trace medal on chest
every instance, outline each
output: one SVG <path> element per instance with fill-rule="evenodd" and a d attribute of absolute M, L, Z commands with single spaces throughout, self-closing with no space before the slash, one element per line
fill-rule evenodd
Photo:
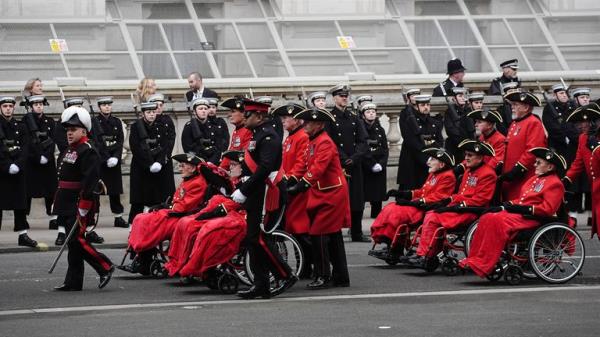
<path fill-rule="evenodd" d="M 432 177 L 429 183 L 430 186 L 434 186 L 437 182 L 437 177 Z"/>
<path fill-rule="evenodd" d="M 467 179 L 466 185 L 470 187 L 475 187 L 477 184 L 478 178 L 475 176 L 469 176 Z"/>
<path fill-rule="evenodd" d="M 285 152 L 289 152 L 291 148 L 291 142 L 289 142 L 286 144 L 285 151 Z"/>
<path fill-rule="evenodd" d="M 233 147 L 239 147 L 241 143 L 240 137 L 236 135 L 233 139 Z"/>
<path fill-rule="evenodd" d="M 179 198 L 182 199 L 183 199 L 183 198 L 185 194 L 185 190 L 184 188 L 180 188 L 179 193 Z"/>
<path fill-rule="evenodd" d="M 248 147 L 248 151 L 252 152 L 253 151 L 256 149 L 256 141 L 252 140 L 251 142 L 250 140 Z"/>
<path fill-rule="evenodd" d="M 540 180 L 542 181 L 538 181 L 535 185 L 534 183 L 534 189 L 533 187 L 534 192 L 538 193 L 543 189 L 545 180 Z"/>
<path fill-rule="evenodd" d="M 68 151 L 65 155 L 63 159 L 63 162 L 71 164 L 74 164 L 76 161 L 78 157 L 77 152 L 75 151 Z"/>

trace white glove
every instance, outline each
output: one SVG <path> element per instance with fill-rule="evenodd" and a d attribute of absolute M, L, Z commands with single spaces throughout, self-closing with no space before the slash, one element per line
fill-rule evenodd
<path fill-rule="evenodd" d="M 232 194 L 231 197 L 234 202 L 241 204 L 245 202 L 247 198 L 239 189 L 236 189 Z"/>
<path fill-rule="evenodd" d="M 79 215 L 82 217 L 85 217 L 88 213 L 89 210 L 87 209 L 78 208 Z"/>
<path fill-rule="evenodd" d="M 108 158 L 106 163 L 108 168 L 111 168 L 116 166 L 118 162 L 118 159 L 114 157 L 109 157 L 111 158 Z"/>
<path fill-rule="evenodd" d="M 48 163 L 48 159 L 45 156 L 41 155 L 40 160 L 40 164 L 43 165 L 47 164 Z"/>
<path fill-rule="evenodd" d="M 378 163 L 376 163 L 372 168 L 372 172 L 377 173 L 382 171 L 383 169 L 383 167 Z"/>
<path fill-rule="evenodd" d="M 12 163 L 9 167 L 9 174 L 13 175 L 19 173 L 20 169 L 17 165 L 13 164 Z"/>
<path fill-rule="evenodd" d="M 156 173 L 160 171 L 162 169 L 162 165 L 159 163 L 158 162 L 154 162 L 150 167 L 150 172 L 152 173 Z"/>
<path fill-rule="evenodd" d="M 565 141 L 568 146 L 570 142 L 570 139 L 567 137 L 565 137 Z"/>

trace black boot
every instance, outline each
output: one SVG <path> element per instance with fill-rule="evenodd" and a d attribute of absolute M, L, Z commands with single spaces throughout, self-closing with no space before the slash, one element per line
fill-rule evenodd
<path fill-rule="evenodd" d="M 94 231 L 89 231 L 91 232 L 87 232 L 85 236 L 87 241 L 90 243 L 102 244 L 104 242 L 104 238 L 100 236 Z"/>
<path fill-rule="evenodd" d="M 131 263 L 127 265 L 117 266 L 118 269 L 131 273 L 136 273 L 140 272 L 141 264 L 138 258 L 134 258 Z"/>
<path fill-rule="evenodd" d="M 28 233 L 23 233 L 25 234 L 20 234 L 18 238 L 18 245 L 21 246 L 31 247 L 33 248 L 37 247 L 37 241 L 34 240 L 30 238 L 27 234 Z"/>
<path fill-rule="evenodd" d="M 57 230 L 58 228 L 58 224 L 56 219 L 51 219 L 49 222 L 49 229 L 52 230 Z"/>
<path fill-rule="evenodd" d="M 314 281 L 306 285 L 306 289 L 312 290 L 325 289 L 330 287 L 330 281 L 328 278 L 322 277 L 316 277 Z"/>
<path fill-rule="evenodd" d="M 114 218 L 114 227 L 124 228 L 128 228 L 129 226 L 129 224 L 120 216 Z"/>
<path fill-rule="evenodd" d="M 55 241 L 55 245 L 58 246 L 62 246 L 65 242 L 66 238 L 66 234 L 61 232 L 59 232 Z"/>
<path fill-rule="evenodd" d="M 100 289 L 104 288 L 108 283 L 111 279 L 113 272 L 114 274 L 115 267 L 113 264 L 106 274 L 100 276 L 98 287 Z"/>
<path fill-rule="evenodd" d="M 254 299 L 258 297 L 262 297 L 263 299 L 267 299 L 271 297 L 271 293 L 269 289 L 268 288 L 260 289 L 255 286 L 253 286 L 247 290 L 242 291 L 238 291 L 237 296 L 242 298 L 245 299 Z"/>

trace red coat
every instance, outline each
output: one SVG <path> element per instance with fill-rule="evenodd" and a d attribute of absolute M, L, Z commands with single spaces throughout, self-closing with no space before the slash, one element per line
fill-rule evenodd
<path fill-rule="evenodd" d="M 503 200 L 511 200 L 517 198 L 520 193 L 521 187 L 528 179 L 534 175 L 534 168 L 535 156 L 529 150 L 536 147 L 546 147 L 547 141 L 544 128 L 542 123 L 538 117 L 531 113 L 519 119 L 514 119 L 509 128 L 506 138 L 506 147 L 505 151 L 503 173 L 508 173 L 516 164 L 527 170 L 524 177 L 503 184 Z"/>
<path fill-rule="evenodd" d="M 199 215 L 213 211 L 216 207 L 220 206 L 224 207 L 227 212 L 236 212 L 240 210 L 241 204 L 236 203 L 232 200 L 220 194 L 217 194 L 209 199 L 208 203 L 203 209 L 196 213 L 182 218 L 177 222 L 171 238 L 168 254 L 168 262 L 164 265 L 168 271 L 170 276 L 174 276 L 183 266 L 187 262 L 192 250 L 197 234 L 203 226 L 209 220 L 195 220 Z"/>
<path fill-rule="evenodd" d="M 175 192 L 173 198 L 173 209 L 163 209 L 148 213 L 143 213 L 136 216 L 133 221 L 129 238 L 129 246 L 136 252 L 140 252 L 151 249 L 156 246 L 161 242 L 170 238 L 180 218 L 168 216 L 170 212 L 189 212 L 200 206 L 203 201 L 207 189 L 207 185 L 206 181 L 202 175 L 195 175 L 182 181 Z"/>
<path fill-rule="evenodd" d="M 451 196 L 452 201 L 450 202 L 449 206 L 458 205 L 469 207 L 484 207 L 488 206 L 493 197 L 497 178 L 494 170 L 488 165 L 485 164 L 473 169 L 467 169 L 462 179 L 457 193 Z"/>
<path fill-rule="evenodd" d="M 341 228 L 350 226 L 350 209 L 349 192 L 347 184 L 339 159 L 337 147 L 326 132 L 321 132 L 314 138 L 310 140 L 307 156 L 308 163 L 307 170 L 302 179 L 312 186 L 307 192 L 307 202 L 306 209 L 310 222 L 309 235 L 323 235 L 338 232 Z"/>
<path fill-rule="evenodd" d="M 597 147 L 593 152 L 587 147 L 588 135 L 586 134 L 580 134 L 578 142 L 578 146 L 575 159 L 564 177 L 573 182 L 582 172 L 586 172 L 592 185 L 592 219 L 593 223 L 592 230 L 592 236 L 600 232 L 600 222 L 598 218 L 600 214 L 600 178 L 600 152 Z"/>
<path fill-rule="evenodd" d="M 479 136 L 479 140 L 487 143 L 491 145 L 495 152 L 495 156 L 493 157 L 485 156 L 484 162 L 490 166 L 495 169 L 499 162 L 503 162 L 505 153 L 506 143 L 506 137 L 496 130 L 494 130 L 491 134 L 487 136 L 483 135 L 483 134 Z"/>
<path fill-rule="evenodd" d="M 375 243 L 380 243 L 384 237 L 392 241 L 398 227 L 403 224 L 412 224 L 422 220 L 424 215 L 424 211 L 418 208 L 411 206 L 402 206 L 394 203 L 390 203 L 384 207 L 371 226 L 371 235 Z M 456 179 L 452 170 L 447 170 L 429 174 L 422 188 L 411 191 L 413 200 L 421 200 L 426 203 L 430 203 L 437 202 L 450 196 L 454 190 Z"/>
<path fill-rule="evenodd" d="M 468 258 L 461 261 L 462 266 L 468 265 L 480 278 L 490 274 L 497 263 L 506 245 L 519 231 L 536 228 L 540 224 L 535 220 L 526 218 L 519 214 L 503 212 L 485 214 L 481 217 L 473 238 Z M 557 212 L 560 206 L 564 192 L 564 186 L 556 174 L 540 177 L 535 176 L 529 179 L 523 186 L 520 197 L 511 203 L 532 206 L 534 214 L 540 216 L 552 216 Z"/>
<path fill-rule="evenodd" d="M 300 180 L 304 175 L 307 169 L 307 152 L 309 141 L 308 135 L 300 126 L 300 128 L 290 132 L 283 144 L 282 167 L 284 174 L 287 179 L 291 179 Z M 306 211 L 307 193 L 303 193 L 290 197 L 288 201 L 285 216 L 286 221 L 285 230 L 292 234 L 299 234 L 308 233 L 309 229 L 309 219 Z"/>
<path fill-rule="evenodd" d="M 242 151 L 246 149 L 253 135 L 251 130 L 244 127 L 240 127 L 235 129 L 232 134 L 230 144 L 228 150 L 237 151 Z M 229 166 L 230 158 L 223 158 L 219 166 L 225 169 L 229 170 Z"/>

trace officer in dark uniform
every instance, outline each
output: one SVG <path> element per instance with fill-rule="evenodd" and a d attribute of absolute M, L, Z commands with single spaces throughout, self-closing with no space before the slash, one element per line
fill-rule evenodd
<path fill-rule="evenodd" d="M 217 143 L 216 144 L 217 148 L 220 153 L 227 151 L 229 144 L 230 139 L 230 135 L 227 123 L 225 119 L 217 116 L 218 98 L 211 97 L 207 99 L 209 103 L 209 107 L 208 118 L 209 122 L 215 126 L 215 134 Z"/>
<path fill-rule="evenodd" d="M 566 122 L 566 119 L 576 107 L 575 103 L 569 99 L 567 91 L 563 84 L 557 84 L 552 87 L 555 100 L 550 102 L 546 102 L 542 115 L 542 120 L 545 128 L 548 134 L 548 147 L 553 149 L 564 157 L 569 164 L 574 160 L 578 142 L 579 133 L 574 124 Z"/>
<path fill-rule="evenodd" d="M 457 58 L 450 60 L 447 64 L 447 70 L 448 78 L 436 86 L 433 91 L 433 97 L 446 96 L 451 96 L 452 94 L 451 89 L 455 87 L 462 87 L 463 83 L 462 82 L 465 74 L 466 68 L 462 64 L 461 60 Z"/>
<path fill-rule="evenodd" d="M 62 125 L 63 124 L 57 123 L 55 130 L 55 137 L 54 139 L 60 153 L 66 150 L 68 146 L 66 135 L 66 131 Z M 84 103 L 84 98 L 80 97 L 74 97 L 70 98 L 63 99 L 63 104 L 65 109 L 70 108 L 68 107 L 75 106 L 82 107 Z"/>
<path fill-rule="evenodd" d="M 32 198 L 44 198 L 45 203 L 46 213 L 50 218 L 49 225 L 49 229 L 57 229 L 56 217 L 52 215 L 52 205 L 57 186 L 56 163 L 54 151 L 56 147 L 54 140 L 54 135 L 56 123 L 53 118 L 44 114 L 44 106 L 48 105 L 46 98 L 41 95 L 35 95 L 30 97 L 24 102 L 28 107 L 28 111 L 22 120 L 23 123 L 27 129 L 27 133 L 30 137 L 29 157 L 27 163 L 25 172 L 27 184 L 27 214 L 30 213 Z"/>
<path fill-rule="evenodd" d="M 260 297 L 267 298 L 276 295 L 270 291 L 269 271 L 284 283 L 281 291 L 285 291 L 297 281 L 297 276 L 292 273 L 290 268 L 280 255 L 270 236 L 265 234 L 261 229 L 261 223 L 265 222 L 267 229 L 277 217 L 278 212 L 285 201 L 285 184 L 283 180 L 283 173 L 280 169 L 282 161 L 282 141 L 272 126 L 268 114 L 269 106 L 249 100 L 245 100 L 240 105 L 244 105 L 245 126 L 254 133 L 245 153 L 243 164 L 244 175 L 250 177 L 240 184 L 231 196 L 234 201 L 243 205 L 247 212 L 247 234 L 246 239 L 249 246 L 250 258 L 250 266 L 255 274 L 254 284 L 250 289 L 238 292 L 238 296 L 249 299 Z M 263 208 L 266 213 L 263 217 Z"/>
<path fill-rule="evenodd" d="M 406 91 L 403 98 L 405 102 L 405 107 L 401 111 L 399 117 L 399 122 L 402 134 L 402 129 L 406 124 L 405 122 L 412 113 L 413 115 L 416 111 L 416 107 L 415 96 L 421 94 L 421 89 L 417 88 L 411 88 Z"/>
<path fill-rule="evenodd" d="M 208 99 L 200 98 L 193 101 L 191 105 L 194 115 L 193 119 L 187 122 L 184 127 L 182 132 L 181 141 L 184 152 L 189 153 L 193 153 L 198 156 L 206 159 L 206 161 L 218 164 L 222 153 L 217 148 L 218 139 L 217 138 L 217 131 L 218 127 L 214 124 L 210 123 L 208 119 L 209 104 Z"/>
<path fill-rule="evenodd" d="M 367 146 L 366 142 L 367 134 L 363 123 L 360 122 L 359 116 L 352 112 L 348 105 L 348 98 L 351 89 L 349 85 L 341 84 L 330 89 L 335 105 L 331 112 L 335 119 L 335 123 L 328 123 L 326 130 L 338 148 L 341 163 L 349 182 L 351 216 L 352 222 L 350 233 L 353 241 L 358 242 L 370 242 L 369 238 L 363 235 L 362 230 L 362 218 L 364 207 L 364 189 L 363 182 L 362 161 L 367 151 Z"/>
<path fill-rule="evenodd" d="M 386 195 L 387 187 L 387 164 L 389 152 L 386 134 L 377 117 L 377 105 L 368 101 L 360 106 L 360 110 L 367 133 L 367 142 L 368 150 L 363 163 L 365 200 L 371 203 L 371 218 L 375 219 L 380 212 L 382 207 L 382 202 L 387 199 Z"/>
<path fill-rule="evenodd" d="M 29 139 L 25 125 L 14 118 L 13 114 L 16 101 L 14 97 L 2 96 L 0 99 L 0 110 L 2 116 L 0 118 L 0 189 L 3 191 L 0 194 L 0 226 L 2 210 L 13 210 L 14 218 L 14 231 L 19 232 L 18 243 L 19 246 L 37 247 L 37 242 L 29 237 L 27 233 L 29 225 L 26 219 L 27 197 L 25 169 L 26 170 L 29 148 Z"/>
<path fill-rule="evenodd" d="M 589 88 L 582 87 L 580 88 L 574 88 L 572 92 L 573 98 L 576 102 L 577 106 L 584 106 L 589 104 L 590 103 L 590 99 L 591 89 Z"/>
<path fill-rule="evenodd" d="M 86 229 L 93 217 L 99 177 L 100 158 L 96 150 L 88 140 L 87 133 L 92 130 L 92 123 L 90 115 L 85 109 L 73 106 L 65 110 L 61 117 L 61 122 L 67 133 L 68 148 L 58 158 L 58 177 L 59 181 L 53 211 L 58 217 L 59 226 L 64 226 L 70 232 L 73 226 L 78 226 L 75 233 L 67 244 L 69 248 L 68 253 L 68 268 L 64 283 L 54 289 L 58 291 L 78 291 L 82 290 L 84 275 L 84 260 L 93 267 L 100 277 L 98 287 L 101 289 L 107 285 L 115 269 L 113 264 L 104 254 L 100 253 L 85 239 Z"/>
<path fill-rule="evenodd" d="M 156 122 L 157 103 L 146 102 L 141 104 L 142 117 L 134 122 L 130 127 L 129 140 L 132 156 L 130 174 L 130 200 L 131 206 L 128 223 L 132 223 L 135 216 L 143 211 L 145 206 L 149 207 L 165 202 L 174 192 L 174 174 L 164 169 L 171 160 L 168 154 L 170 143 L 167 126 Z"/>
<path fill-rule="evenodd" d="M 92 118 L 92 122 L 99 126 L 102 130 L 103 134 L 98 136 L 97 143 L 101 163 L 100 170 L 100 178 L 106 186 L 106 193 L 109 197 L 110 208 L 114 218 L 114 227 L 128 228 L 128 224 L 123 218 L 124 208 L 119 197 L 123 193 L 122 178 L 122 156 L 124 139 L 123 124 L 120 119 L 112 115 L 112 109 L 113 97 L 100 97 L 96 100 L 101 113 Z"/>
<path fill-rule="evenodd" d="M 500 65 L 503 73 L 500 77 L 493 79 L 488 90 L 488 95 L 504 95 L 503 85 L 507 83 L 514 82 L 518 83 L 518 85 L 520 88 L 521 82 L 517 75 L 518 67 L 518 59 L 513 59 L 502 62 Z"/>
<path fill-rule="evenodd" d="M 443 125 L 443 121 L 438 118 L 430 116 L 430 106 L 431 95 L 418 95 L 414 98 L 417 105 L 417 111 L 413 115 L 409 115 L 405 123 L 405 127 L 401 129 L 403 141 L 400 153 L 398 168 L 398 178 L 399 190 L 410 190 L 420 188 L 424 183 L 428 173 L 427 165 L 426 165 L 429 155 L 422 152 L 423 148 L 434 147 L 442 147 L 443 141 L 442 133 Z"/>
<path fill-rule="evenodd" d="M 279 116 L 270 113 L 269 118 L 271 119 L 272 123 L 271 123 L 278 135 L 283 139 L 284 131 L 282 122 Z M 269 106 L 269 110 L 271 110 L 271 105 L 272 107 L 273 100 L 271 96 L 259 96 L 255 98 L 255 102 L 266 104 Z"/>
<path fill-rule="evenodd" d="M 481 110 L 483 109 L 485 94 L 482 92 L 472 92 L 472 93 L 468 95 L 468 99 L 470 111 Z"/>
<path fill-rule="evenodd" d="M 320 109 L 325 109 L 326 107 L 326 102 L 327 92 L 323 91 L 318 91 L 312 93 L 308 95 L 307 99 L 307 103 L 310 107 L 311 105 Z"/>
<path fill-rule="evenodd" d="M 456 162 L 462 162 L 463 158 L 464 158 L 462 152 L 458 150 L 458 145 L 465 140 L 469 139 L 474 140 L 475 138 L 475 130 L 474 121 L 466 115 L 470 112 L 470 108 L 467 102 L 467 89 L 463 87 L 456 87 L 451 90 L 453 96 L 452 100 L 453 102 L 448 104 L 448 108 L 445 113 L 444 118 L 444 124 L 447 137 L 445 141 L 445 147 L 448 152 L 454 156 Z"/>
<path fill-rule="evenodd" d="M 176 140 L 176 130 L 174 122 L 170 116 L 163 112 L 164 108 L 165 99 L 164 95 L 157 93 L 148 97 L 148 102 L 155 103 L 157 104 L 155 123 L 160 124 L 165 131 L 162 136 L 167 138 L 165 153 L 168 159 L 165 165 L 162 169 L 165 173 L 174 176 L 174 170 L 173 163 L 171 159 Z M 174 180 L 171 180 L 172 184 L 168 186 L 169 190 L 175 192 L 175 187 Z"/>
<path fill-rule="evenodd" d="M 373 97 L 370 95 L 362 95 L 355 98 L 356 108 L 359 112 L 360 111 L 362 110 L 360 109 L 364 103 L 371 102 L 373 102 Z"/>

